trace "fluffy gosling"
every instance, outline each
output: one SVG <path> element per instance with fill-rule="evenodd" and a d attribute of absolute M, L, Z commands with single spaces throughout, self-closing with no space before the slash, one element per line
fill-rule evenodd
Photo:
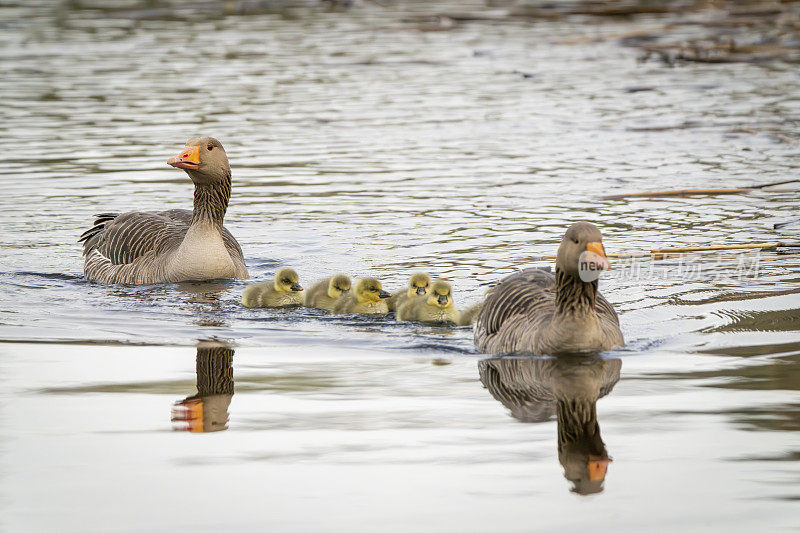
<path fill-rule="evenodd" d="M 382 289 L 381 283 L 375 278 L 368 277 L 363 278 L 358 281 L 352 294 L 350 294 L 340 299 L 334 309 L 334 313 L 341 314 L 384 314 L 388 313 L 388 306 L 386 301 L 391 295 Z"/>
<path fill-rule="evenodd" d="M 332 313 L 340 300 L 348 294 L 351 288 L 351 281 L 349 277 L 343 274 L 339 274 L 334 276 L 320 281 L 315 284 L 305 292 L 305 300 L 304 304 L 306 307 L 322 309 Z"/>
<path fill-rule="evenodd" d="M 397 321 L 416 321 L 431 324 L 459 324 L 459 311 L 455 308 L 452 296 L 452 289 L 449 283 L 442 281 L 437 281 L 432 284 L 430 292 L 425 296 L 420 296 L 407 300 L 397 311 Z"/>
<path fill-rule="evenodd" d="M 275 276 L 273 282 L 264 282 L 252 284 L 245 289 L 242 298 L 242 304 L 249 308 L 275 308 L 299 306 L 303 304 L 303 298 L 301 292 L 303 288 L 298 284 L 299 278 L 296 272 L 288 267 L 278 271 Z"/>
<path fill-rule="evenodd" d="M 431 280 L 430 276 L 425 273 L 415 273 L 410 277 L 408 289 L 396 292 L 391 296 L 387 302 L 390 311 L 395 311 L 409 299 L 427 294 Z"/>

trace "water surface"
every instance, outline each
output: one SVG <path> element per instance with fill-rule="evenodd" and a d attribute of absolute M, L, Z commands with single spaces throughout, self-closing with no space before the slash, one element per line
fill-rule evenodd
<path fill-rule="evenodd" d="M 479 301 L 486 285 L 522 267 L 548 264 L 531 258 L 553 254 L 567 224 L 584 218 L 601 226 L 609 253 L 701 244 L 798 239 L 798 225 L 773 230 L 773 224 L 797 219 L 798 188 L 792 184 L 735 196 L 621 200 L 601 199 L 621 192 L 694 187 L 736 187 L 796 177 L 800 78 L 792 65 L 666 65 L 636 62 L 636 52 L 595 36 L 616 35 L 664 23 L 656 18 L 470 22 L 439 32 L 416 15 L 455 9 L 453 5 L 425 3 L 385 7 L 370 3 L 343 12 L 312 8 L 225 16 L 183 6 L 175 13 L 64 8 L 46 3 L 0 7 L 0 133 L 4 141 L 0 330 L 0 524 L 11 531 L 68 531 L 225 529 L 447 531 L 451 530 L 702 529 L 747 530 L 795 526 L 800 515 L 800 263 L 795 252 L 696 254 L 685 260 L 638 261 L 605 275 L 600 288 L 619 311 L 628 346 L 585 365 L 613 365 L 619 374 L 592 400 L 573 382 L 539 378 L 510 385 L 510 397 L 526 400 L 526 416 L 482 380 L 469 328 L 446 329 L 301 311 L 247 310 L 238 305 L 245 282 L 189 283 L 143 287 L 103 286 L 84 282 L 78 238 L 97 212 L 189 207 L 192 189 L 186 175 L 164 164 L 194 134 L 214 135 L 224 143 L 233 167 L 233 197 L 225 224 L 240 240 L 252 279 L 266 279 L 280 266 L 293 266 L 306 284 L 336 272 L 376 276 L 393 290 L 419 269 L 452 281 L 459 307 Z M 556 415 L 554 389 L 595 406 L 602 447 L 594 440 L 589 455 L 609 458 L 604 483 L 585 482 L 561 445 L 571 426 Z M 576 363 L 566 375 L 589 371 Z M 209 339 L 220 353 L 205 353 Z"/>

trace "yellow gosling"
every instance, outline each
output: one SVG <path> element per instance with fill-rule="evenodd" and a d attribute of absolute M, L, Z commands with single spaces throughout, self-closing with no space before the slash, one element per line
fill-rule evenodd
<path fill-rule="evenodd" d="M 391 295 L 382 289 L 381 283 L 375 278 L 368 277 L 363 278 L 358 281 L 352 294 L 347 295 L 339 300 L 334 310 L 334 313 L 341 314 L 384 314 L 388 313 L 388 306 L 386 301 Z"/>
<path fill-rule="evenodd" d="M 334 276 L 320 281 L 315 284 L 305 292 L 305 300 L 304 304 L 306 307 L 323 309 L 329 312 L 333 312 L 341 299 L 350 293 L 351 285 L 351 281 L 349 277 L 343 274 L 339 274 Z"/>
<path fill-rule="evenodd" d="M 242 304 L 249 308 L 275 308 L 299 306 L 303 304 L 302 294 L 303 288 L 298 284 L 299 278 L 296 272 L 288 267 L 277 272 L 272 282 L 264 282 L 252 284 L 245 289 L 242 298 Z"/>
<path fill-rule="evenodd" d="M 429 294 L 407 300 L 397 311 L 397 320 L 404 321 L 415 321 L 432 324 L 459 324 L 459 313 L 454 305 L 450 283 L 442 281 L 437 281 L 432 284 Z"/>
<path fill-rule="evenodd" d="M 396 292 L 391 296 L 387 302 L 390 311 L 395 311 L 409 299 L 419 296 L 426 295 L 430 285 L 431 279 L 429 275 L 425 273 L 416 273 L 411 276 L 408 289 Z"/>

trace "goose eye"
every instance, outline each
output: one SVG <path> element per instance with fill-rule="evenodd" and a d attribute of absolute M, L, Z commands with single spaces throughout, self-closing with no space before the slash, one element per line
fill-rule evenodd
<path fill-rule="evenodd" d="M 214 147 L 212 144 L 209 144 L 207 147 L 208 151 L 212 151 Z"/>
<path fill-rule="evenodd" d="M 579 242 L 579 240 L 575 238 L 573 238 L 572 241 L 576 244 L 580 243 Z"/>

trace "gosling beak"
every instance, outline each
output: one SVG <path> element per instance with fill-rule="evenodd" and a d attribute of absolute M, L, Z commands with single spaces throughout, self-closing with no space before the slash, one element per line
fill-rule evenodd
<path fill-rule="evenodd" d="M 379 294 L 379 297 L 382 298 L 388 298 L 391 296 L 390 293 L 387 292 L 383 290 L 381 290 Z"/>
<path fill-rule="evenodd" d="M 345 289 L 340 291 L 342 292 L 340 293 L 344 294 L 348 294 L 350 291 L 350 289 Z"/>
<path fill-rule="evenodd" d="M 593 458 L 591 456 L 587 464 L 588 468 L 590 481 L 600 481 L 604 480 L 607 472 L 608 464 L 612 461 L 608 458 Z"/>
<path fill-rule="evenodd" d="M 198 170 L 200 162 L 199 157 L 199 146 L 193 146 L 187 148 L 177 156 L 168 159 L 167 164 L 177 168 L 192 170 Z"/>
<path fill-rule="evenodd" d="M 303 289 L 301 285 L 298 283 L 296 282 L 291 284 L 291 290 L 296 292 L 303 291 Z"/>
<path fill-rule="evenodd" d="M 438 303 L 443 306 L 447 304 L 448 300 L 448 296 L 446 295 L 438 295 Z"/>
<path fill-rule="evenodd" d="M 604 248 L 601 242 L 589 242 L 586 246 L 586 262 L 594 263 L 596 270 L 605 270 L 609 269 L 611 265 L 605 253 Z"/>
<path fill-rule="evenodd" d="M 425 295 L 426 293 L 426 288 L 424 287 L 416 287 L 416 294 L 419 295 Z"/>

